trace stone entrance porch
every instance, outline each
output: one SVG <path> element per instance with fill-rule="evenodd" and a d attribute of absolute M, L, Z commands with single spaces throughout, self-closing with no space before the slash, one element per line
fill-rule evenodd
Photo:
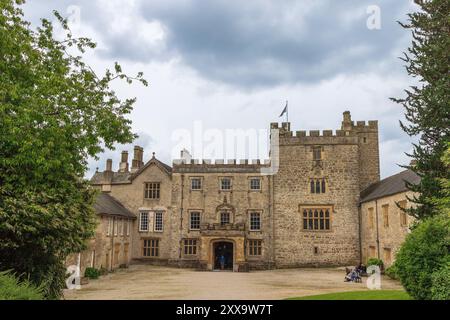
<path fill-rule="evenodd" d="M 202 225 L 201 229 L 200 252 L 200 268 L 204 270 L 209 270 L 211 271 L 217 269 L 217 255 L 219 252 L 218 246 L 223 245 L 221 246 L 227 245 L 232 246 L 231 253 L 228 246 L 226 250 L 232 256 L 227 258 L 232 260 L 232 266 L 230 266 L 230 270 L 237 272 L 242 271 L 247 271 L 248 268 L 245 256 L 245 239 L 244 226 L 239 224 L 229 224 L 225 225 L 215 224 L 209 224 L 205 225 Z"/>

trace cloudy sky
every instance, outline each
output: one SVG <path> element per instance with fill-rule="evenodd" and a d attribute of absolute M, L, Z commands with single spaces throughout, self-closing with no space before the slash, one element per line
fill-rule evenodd
<path fill-rule="evenodd" d="M 132 116 L 134 131 L 140 135 L 136 143 L 143 146 L 145 160 L 149 159 L 154 151 L 161 160 L 170 163 L 181 141 L 174 139 L 182 129 L 192 131 L 199 123 L 204 130 L 249 129 L 268 129 L 269 123 L 283 120 L 277 117 L 289 99 L 289 118 L 292 130 L 338 129 L 345 109 L 351 111 L 353 120 L 379 120 L 381 175 L 385 177 L 401 170 L 397 165 L 410 162 L 403 153 L 410 151 L 412 140 L 399 128 L 398 121 L 403 118 L 403 109 L 388 98 L 403 96 L 403 89 L 412 83 L 398 58 L 410 43 L 410 35 L 396 23 L 397 19 L 405 22 L 407 13 L 416 9 L 411 0 L 289 0 L 279 1 L 257 0 L 242 1 L 143 0 L 29 0 L 24 8 L 27 19 L 36 27 L 42 17 L 51 18 L 54 9 L 67 16 L 75 35 L 91 37 L 99 46 L 84 58 L 99 74 L 119 60 L 125 72 L 132 74 L 142 71 L 150 84 L 148 88 L 137 84 L 114 83 L 113 87 L 121 98 L 138 97 Z M 89 177 L 97 167 L 103 171 L 106 158 L 113 158 L 114 166 L 118 166 L 121 149 L 133 150 L 131 144 L 100 155 L 100 161 L 90 160 Z M 374 15 L 373 6 L 380 8 L 379 29 Z M 237 154 L 235 158 L 245 158 L 243 154 Z"/>

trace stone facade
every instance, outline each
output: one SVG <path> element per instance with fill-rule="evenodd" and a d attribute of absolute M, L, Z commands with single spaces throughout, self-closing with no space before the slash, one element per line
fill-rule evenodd
<path fill-rule="evenodd" d="M 128 266 L 132 257 L 131 252 L 131 236 L 134 223 L 133 219 L 121 217 L 116 217 L 102 214 L 97 216 L 97 226 L 94 238 L 88 241 L 86 250 L 78 254 L 74 254 L 68 257 L 66 261 L 66 266 L 75 265 L 80 267 L 80 274 L 84 275 L 86 268 L 91 267 L 101 270 L 105 270 L 110 271 L 122 267 Z"/>
<path fill-rule="evenodd" d="M 369 258 L 378 258 L 384 261 L 385 267 L 391 266 L 394 260 L 397 252 L 410 230 L 410 226 L 414 219 L 403 212 L 398 206 L 410 207 L 410 204 L 407 198 L 413 195 L 409 192 L 402 192 L 397 194 L 392 195 L 366 202 L 361 204 L 361 222 L 362 228 L 361 232 L 362 246 L 362 259 L 365 264 Z"/>
<path fill-rule="evenodd" d="M 235 271 L 302 266 L 354 265 L 361 260 L 361 233 L 366 234 L 360 227 L 360 194 L 363 189 L 379 180 L 378 126 L 376 121 L 353 123 L 349 112 L 345 112 L 340 130 L 310 131 L 308 135 L 305 131 L 291 132 L 289 123 L 271 124 L 272 133 L 279 132 L 279 169 L 272 175 L 260 173 L 274 164 L 247 161 L 175 161 L 171 167 L 159 161 L 154 155 L 144 166 L 142 148 L 136 146 L 130 171 L 128 167 L 128 152 L 123 152 L 118 172 L 112 172 L 112 163 L 108 159 L 107 170 L 96 173 L 92 179 L 92 185 L 109 194 L 120 202 L 138 218 L 134 224 L 130 241 L 130 250 L 133 261 L 194 267 L 209 270 L 225 267 L 218 264 L 221 255 L 226 257 L 226 267 Z M 273 157 L 276 150 L 270 150 Z"/>

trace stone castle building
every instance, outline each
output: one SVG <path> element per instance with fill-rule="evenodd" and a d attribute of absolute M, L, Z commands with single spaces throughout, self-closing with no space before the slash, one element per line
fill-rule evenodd
<path fill-rule="evenodd" d="M 271 123 L 272 132 L 278 132 L 279 149 L 270 151 L 272 162 L 223 160 L 209 161 L 175 161 L 172 166 L 163 163 L 154 156 L 144 164 L 142 147 L 135 146 L 130 168 L 127 151 L 123 151 L 118 171 L 112 171 L 112 161 L 108 159 L 105 171 L 95 173 L 91 180 L 92 185 L 101 191 L 95 207 L 99 215 L 98 231 L 88 250 L 80 255 L 81 265 L 111 269 L 134 262 L 143 262 L 191 267 L 207 270 L 220 269 L 241 270 L 309 266 L 354 265 L 369 256 L 380 255 L 380 244 L 376 244 L 376 251 L 371 250 L 381 235 L 373 239 L 372 228 L 367 228 L 367 210 L 383 210 L 372 204 L 373 200 L 383 206 L 378 195 L 373 193 L 380 181 L 378 126 L 377 121 L 352 121 L 349 111 L 345 111 L 340 130 L 309 131 L 291 131 L 289 123 Z M 274 165 L 275 153 L 280 157 L 276 161 L 277 169 L 273 175 L 264 173 Z"/>

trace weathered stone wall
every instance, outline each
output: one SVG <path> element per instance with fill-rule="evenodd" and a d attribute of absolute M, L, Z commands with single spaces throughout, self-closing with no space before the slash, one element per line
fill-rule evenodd
<path fill-rule="evenodd" d="M 379 150 L 378 127 L 377 121 L 369 121 L 368 125 L 363 121 L 358 121 L 356 126 L 351 130 L 355 131 L 358 137 L 359 153 L 359 161 L 360 173 L 359 182 L 361 191 L 370 185 L 380 180 Z"/>
<path fill-rule="evenodd" d="M 275 257 L 277 267 L 284 267 L 314 265 L 350 265 L 359 262 L 359 220 L 358 216 L 359 186 L 359 149 L 357 137 L 353 135 L 347 136 L 340 131 L 338 136 L 330 136 L 327 131 L 322 137 L 318 132 L 313 132 L 306 136 L 299 131 L 295 137 L 291 133 L 282 131 L 280 139 L 280 166 L 278 174 L 274 176 Z M 319 231 L 303 230 L 302 215 L 299 208 L 305 204 L 311 207 L 329 206 L 333 209 L 331 216 L 331 231 Z M 322 194 L 311 194 L 310 189 L 310 178 L 326 178 L 326 192 Z M 322 161 L 313 161 L 313 147 L 322 147 Z"/>
<path fill-rule="evenodd" d="M 119 225 L 126 220 L 130 225 L 130 232 L 128 236 L 125 229 L 124 233 L 118 231 L 116 235 L 107 233 L 109 225 L 109 220 L 114 218 L 111 216 L 99 215 L 97 220 L 98 224 L 96 229 L 94 238 L 88 241 L 87 245 L 87 249 L 78 254 L 71 254 L 66 260 L 66 266 L 74 265 L 78 265 L 78 257 L 80 257 L 80 268 L 81 276 L 83 276 L 87 267 L 93 267 L 99 269 L 106 269 L 108 270 L 115 269 L 121 266 L 127 266 L 131 260 L 131 240 L 134 221 L 130 219 L 124 219 L 116 217 L 115 219 L 121 219 Z M 117 258 L 113 257 L 117 252 L 118 254 Z"/>
<path fill-rule="evenodd" d="M 407 196 L 412 197 L 412 192 L 403 192 L 361 204 L 361 225 L 362 259 L 365 264 L 370 257 L 382 259 L 388 268 L 395 260 L 395 256 L 405 239 L 406 235 L 410 232 L 409 225 L 410 227 L 414 220 L 411 216 L 406 215 L 406 225 L 402 225 L 401 220 L 402 210 L 395 204 L 405 200 L 408 208 L 411 204 L 407 200 Z M 388 213 L 389 225 L 385 227 L 382 207 L 388 204 Z M 386 259 L 386 249 L 391 251 L 391 255 L 390 259 Z M 379 246 L 377 242 L 377 233 L 378 234 Z M 370 209 L 373 213 L 371 218 Z M 372 217 L 372 223 L 370 220 Z"/>
<path fill-rule="evenodd" d="M 185 256 L 183 252 L 173 250 L 172 256 L 181 260 L 199 260 L 205 254 L 204 250 L 210 250 L 210 240 L 224 239 L 231 235 L 232 231 L 223 230 L 214 237 L 204 235 L 205 231 L 195 230 L 189 230 L 190 211 L 201 211 L 201 225 L 207 225 L 220 224 L 220 206 L 225 206 L 233 212 L 231 221 L 233 225 L 243 224 L 244 228 L 242 241 L 250 239 L 263 239 L 263 246 L 262 255 L 258 257 L 252 257 L 249 262 L 257 264 L 271 259 L 271 233 L 272 227 L 269 209 L 269 192 L 268 177 L 262 177 L 257 172 L 252 172 L 230 173 L 226 168 L 221 172 L 211 172 L 203 165 L 190 166 L 185 165 L 174 168 L 173 181 L 173 201 L 172 205 L 176 214 L 178 224 L 173 226 L 181 231 L 173 233 L 173 243 L 180 242 L 184 239 L 198 239 L 200 245 L 197 256 Z M 251 211 L 261 212 L 261 231 L 249 231 L 249 215 Z M 219 183 L 221 177 L 232 177 L 232 191 L 221 191 Z M 259 177 L 261 181 L 261 191 L 250 191 L 249 183 L 251 177 Z M 190 182 L 193 177 L 202 179 L 202 190 L 191 190 Z M 242 242 L 242 252 L 236 252 L 240 256 L 247 257 L 246 243 Z"/>
<path fill-rule="evenodd" d="M 240 164 L 233 162 L 211 164 L 207 162 L 175 163 L 171 174 L 153 158 L 129 183 L 103 185 L 102 190 L 107 191 L 137 216 L 138 220 L 134 223 L 130 245 L 130 257 L 153 263 L 166 263 L 182 266 L 209 265 L 213 242 L 220 239 L 234 241 L 237 259 L 244 262 L 251 268 L 290 267 L 310 265 L 349 265 L 357 263 L 360 258 L 359 227 L 359 197 L 361 189 L 367 185 L 379 180 L 378 147 L 378 130 L 376 121 L 370 121 L 368 125 L 358 122 L 355 126 L 351 119 L 349 113 L 345 113 L 341 130 L 310 131 L 308 135 L 305 131 L 290 132 L 290 123 L 283 123 L 280 129 L 280 170 L 275 176 L 261 176 L 259 169 L 266 165 L 244 162 Z M 331 229 L 324 231 L 303 230 L 303 217 L 300 206 L 331 207 Z M 164 231 L 154 232 L 151 221 L 149 232 L 139 232 L 139 213 L 144 211 L 164 210 Z M 145 238 L 156 238 L 160 240 L 159 256 L 155 258 L 144 258 L 142 246 Z M 157 200 L 144 200 L 144 182 L 161 182 L 161 198 Z M 231 229 L 227 230 L 216 227 L 220 223 L 219 208 L 226 205 L 233 212 Z M 249 231 L 249 211 L 261 211 L 262 226 L 260 231 Z M 249 257 L 247 245 L 249 239 L 262 239 L 262 255 Z M 310 182 L 311 178 L 326 179 L 326 192 L 322 194 L 310 193 Z M 197 255 L 185 256 L 182 243 L 183 239 L 198 239 Z M 190 211 L 200 211 L 202 230 L 189 230 Z M 232 177 L 232 191 L 220 190 L 219 182 L 221 177 Z M 249 179 L 253 177 L 260 177 L 262 189 L 258 191 L 250 190 Z M 202 178 L 202 190 L 191 190 L 190 178 Z M 322 160 L 313 160 L 313 150 L 316 146 L 322 149 Z M 272 124 L 272 128 L 278 128 L 278 124 Z"/>
<path fill-rule="evenodd" d="M 171 207 L 172 185 L 171 177 L 155 164 L 151 164 L 129 184 L 122 184 L 112 185 L 110 195 L 117 199 L 127 208 L 136 215 L 137 219 L 133 226 L 133 234 L 131 248 L 130 250 L 132 258 L 167 260 L 171 259 L 170 251 L 173 246 L 171 234 L 176 231 L 172 229 L 173 212 Z M 143 232 L 139 231 L 139 213 L 142 211 L 149 211 L 153 212 L 155 210 L 160 210 L 164 212 L 163 219 L 163 231 L 154 231 L 153 224 L 152 215 L 149 216 L 149 232 Z M 143 257 L 143 239 L 152 238 L 159 239 L 159 257 Z M 146 182 L 161 182 L 160 199 L 158 200 L 144 199 L 144 190 Z"/>

